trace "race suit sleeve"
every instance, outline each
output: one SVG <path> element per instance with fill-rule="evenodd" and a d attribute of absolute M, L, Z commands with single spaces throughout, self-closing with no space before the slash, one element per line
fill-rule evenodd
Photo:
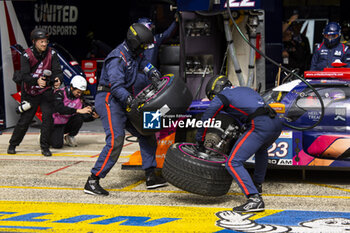
<path fill-rule="evenodd" d="M 54 108 L 55 112 L 57 112 L 63 115 L 71 115 L 77 112 L 75 108 L 71 108 L 67 106 L 65 106 L 63 101 L 64 99 L 64 95 L 62 90 L 59 90 L 55 92 L 54 97 Z"/>
<path fill-rule="evenodd" d="M 209 119 L 214 120 L 215 116 L 224 108 L 224 105 L 221 100 L 217 97 L 215 97 L 211 102 L 206 110 L 203 115 L 201 119 L 203 122 Z M 204 142 L 204 141 L 206 134 L 207 128 L 206 128 L 203 127 L 198 129 L 197 133 L 195 138 L 197 142 Z"/>
<path fill-rule="evenodd" d="M 176 21 L 172 21 L 174 22 L 162 33 L 156 35 L 157 39 L 156 37 L 157 43 L 162 44 L 163 41 L 171 36 L 172 32 L 176 29 L 177 25 L 177 22 Z"/>
<path fill-rule="evenodd" d="M 122 59 L 118 58 L 114 59 L 111 59 L 106 65 L 107 74 L 109 79 L 109 82 L 111 86 L 111 93 L 116 99 L 122 103 L 125 103 L 127 99 L 130 94 L 126 89 L 125 87 L 126 83 L 125 81 L 126 75 L 126 66 L 122 63 Z"/>
<path fill-rule="evenodd" d="M 316 71 L 317 69 L 317 65 L 319 58 L 318 60 L 319 54 L 317 51 L 315 51 L 312 57 L 310 70 L 312 71 Z"/>

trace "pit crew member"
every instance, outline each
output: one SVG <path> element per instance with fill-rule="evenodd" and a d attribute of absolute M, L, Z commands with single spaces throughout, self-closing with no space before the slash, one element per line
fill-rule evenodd
<path fill-rule="evenodd" d="M 177 20 L 175 20 L 169 27 L 169 28 L 162 33 L 158 34 L 155 34 L 153 38 L 153 43 L 151 44 L 150 45 L 148 49 L 144 50 L 143 55 L 144 59 L 148 60 L 153 65 L 157 66 L 157 61 L 159 48 L 162 43 L 168 38 L 171 36 L 172 32 L 176 29 L 177 25 Z M 134 85 L 134 93 L 138 93 L 143 90 L 143 88 L 151 83 L 151 82 L 147 76 L 143 73 L 139 72 L 138 76 L 137 81 Z M 151 19 L 147 18 L 140 18 L 137 23 L 138 23 L 145 25 L 153 34 L 155 30 L 155 26 Z"/>
<path fill-rule="evenodd" d="M 145 51 L 144 50 L 144 55 L 150 62 L 156 66 L 157 65 L 157 61 L 158 51 L 160 46 L 165 40 L 169 38 L 176 28 L 177 26 L 178 19 L 176 16 L 176 18 L 171 24 L 164 32 L 157 34 L 154 35 L 154 39 L 153 46 Z M 150 30 L 153 32 L 155 31 L 155 26 L 152 20 L 148 18 L 140 18 L 137 23 L 143 24 L 144 25 Z"/>
<path fill-rule="evenodd" d="M 323 31 L 323 42 L 317 45 L 314 51 L 313 57 L 312 57 L 310 70 L 321 71 L 325 68 L 332 67 L 332 63 L 339 59 L 342 63 L 347 63 L 346 67 L 350 67 L 350 54 L 349 47 L 344 44 L 340 43 L 341 35 L 341 28 L 339 24 L 335 22 L 329 22 L 325 27 Z"/>
<path fill-rule="evenodd" d="M 248 200 L 245 204 L 233 208 L 233 211 L 241 212 L 264 211 L 264 203 L 260 194 L 262 191 L 262 184 L 264 180 L 266 172 L 268 160 L 268 156 L 267 149 L 280 135 L 282 128 L 282 122 L 276 115 L 274 111 L 265 104 L 263 99 L 259 94 L 249 87 L 236 87 L 232 85 L 226 76 L 215 76 L 209 80 L 206 89 L 206 93 L 211 102 L 207 109 L 202 116 L 203 121 L 214 118 L 220 111 L 224 111 L 240 120 L 246 124 L 246 130 L 236 142 L 231 151 L 228 159 L 226 163 L 226 168 L 235 180 Z M 255 153 L 255 168 L 253 180 L 247 171 L 244 167 L 243 163 L 253 155 Z M 199 151 L 204 151 L 204 143 L 206 132 L 206 128 L 200 128 L 196 135 L 196 139 Z"/>
<path fill-rule="evenodd" d="M 126 40 L 116 47 L 106 58 L 103 66 L 97 94 L 95 100 L 96 111 L 100 116 L 106 135 L 106 143 L 98 158 L 84 187 L 84 192 L 88 194 L 99 195 L 109 195 L 109 192 L 102 188 L 99 183 L 100 178 L 104 178 L 116 163 L 122 150 L 125 136 L 125 129 L 138 138 L 142 160 L 142 169 L 145 170 L 147 188 L 150 189 L 161 187 L 167 185 L 165 179 L 156 175 L 154 170 L 156 166 L 155 154 L 157 145 L 154 136 L 141 136 L 126 118 L 126 106 L 139 106 L 135 98 L 134 100 L 133 86 L 137 80 L 139 71 L 144 70 L 151 79 L 160 79 L 159 72 L 142 55 L 143 51 L 153 44 L 153 34 L 147 27 L 141 24 L 135 23 L 130 26 L 128 30 Z"/>

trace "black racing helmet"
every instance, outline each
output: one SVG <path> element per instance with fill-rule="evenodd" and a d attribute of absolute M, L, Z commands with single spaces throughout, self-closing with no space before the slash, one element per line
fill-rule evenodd
<path fill-rule="evenodd" d="M 41 28 L 35 28 L 31 33 L 30 38 L 33 42 L 33 40 L 44 39 L 48 39 L 49 37 L 49 36 L 46 30 L 45 30 Z"/>
<path fill-rule="evenodd" d="M 138 23 L 133 23 L 129 28 L 127 33 L 126 42 L 130 50 L 135 53 L 140 53 L 145 49 L 151 44 L 153 44 L 154 39 L 153 34 L 145 25 Z"/>
<path fill-rule="evenodd" d="M 206 86 L 206 94 L 208 98 L 208 99 L 212 100 L 215 96 L 216 95 L 224 89 L 225 87 L 232 86 L 231 82 L 229 81 L 227 76 L 222 75 L 218 75 L 213 77 L 208 81 L 208 82 Z"/>

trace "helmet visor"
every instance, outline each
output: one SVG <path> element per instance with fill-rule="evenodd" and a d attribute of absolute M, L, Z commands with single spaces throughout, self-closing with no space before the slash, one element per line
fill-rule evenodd
<path fill-rule="evenodd" d="M 141 23 L 144 24 L 149 30 L 153 30 L 155 27 L 153 23 L 149 22 L 145 23 Z"/>
<path fill-rule="evenodd" d="M 339 37 L 339 35 L 337 34 L 325 34 L 324 37 L 329 40 L 335 39 Z"/>
<path fill-rule="evenodd" d="M 149 43 L 151 44 L 141 44 L 141 48 L 145 50 L 149 49 L 154 48 L 154 43 Z"/>

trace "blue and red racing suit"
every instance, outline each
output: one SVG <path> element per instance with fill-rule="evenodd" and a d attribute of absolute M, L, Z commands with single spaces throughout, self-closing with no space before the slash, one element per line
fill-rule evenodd
<path fill-rule="evenodd" d="M 214 118 L 220 111 L 224 111 L 238 119 L 242 122 L 246 122 L 247 129 L 235 143 L 226 162 L 226 168 L 236 181 L 246 196 L 258 193 L 253 181 L 246 169 L 244 168 L 243 163 L 255 153 L 255 168 L 253 180 L 257 183 L 263 183 L 265 177 L 268 161 L 268 156 L 267 149 L 280 135 L 282 128 L 282 121 L 277 117 L 271 118 L 268 114 L 258 115 L 250 120 L 251 114 L 255 113 L 257 109 L 265 106 L 263 98 L 256 92 L 252 89 L 247 87 L 227 87 L 217 94 L 213 99 L 202 117 L 202 121 Z M 196 135 L 197 142 L 204 142 L 207 128 L 200 128 Z"/>
<path fill-rule="evenodd" d="M 133 89 L 136 84 L 141 87 L 146 84 L 138 84 L 139 81 L 143 82 L 146 76 L 139 73 L 148 62 L 141 56 L 136 56 L 129 50 L 125 41 L 118 46 L 107 56 L 101 73 L 101 77 L 99 82 L 99 86 L 107 87 L 110 91 L 99 91 L 96 96 L 95 101 L 95 107 L 97 112 L 100 116 L 106 135 L 106 144 L 102 150 L 91 172 L 100 178 L 104 178 L 117 161 L 123 147 L 125 135 L 125 129 L 133 135 L 138 137 L 142 160 L 142 169 L 146 170 L 148 168 L 156 167 L 155 153 L 157 144 L 154 136 L 147 137 L 140 135 L 127 119 L 125 105 L 127 99 L 130 94 L 134 96 L 138 93 Z"/>
<path fill-rule="evenodd" d="M 310 70 L 317 71 L 321 71 L 325 68 L 331 68 L 334 61 L 338 59 L 342 62 L 349 64 L 345 67 L 350 67 L 350 52 L 349 47 L 341 43 L 340 43 L 332 48 L 327 48 L 324 42 L 322 43 L 317 45 L 312 58 Z"/>

